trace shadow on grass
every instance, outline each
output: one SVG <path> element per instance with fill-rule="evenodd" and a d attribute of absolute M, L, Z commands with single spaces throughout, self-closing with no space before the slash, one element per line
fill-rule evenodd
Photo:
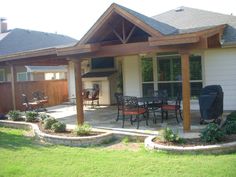
<path fill-rule="evenodd" d="M 41 143 L 42 142 L 37 141 L 35 137 L 29 137 L 25 136 L 22 134 L 17 134 L 11 131 L 9 130 L 13 130 L 15 129 L 10 129 L 6 131 L 1 131 L 0 129 L 0 148 L 3 148 L 11 150 L 19 150 L 22 148 L 30 148 L 39 149 L 46 146 L 50 146 L 49 145 Z"/>

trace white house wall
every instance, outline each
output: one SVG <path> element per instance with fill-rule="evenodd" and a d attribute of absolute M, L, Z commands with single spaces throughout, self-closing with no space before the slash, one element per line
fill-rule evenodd
<path fill-rule="evenodd" d="M 124 56 L 123 59 L 123 87 L 124 95 L 135 96 L 141 96 L 141 87 L 140 82 L 141 84 L 140 73 L 139 60 L 139 56 L 137 55 L 133 55 L 135 56 Z"/>
<path fill-rule="evenodd" d="M 74 98 L 76 96 L 75 91 L 75 74 L 74 70 L 75 72 L 74 65 L 74 64 L 71 60 L 68 65 L 68 76 L 67 74 L 68 82 L 68 86 L 69 98 Z M 72 101 L 75 99 L 70 100 Z"/>
<path fill-rule="evenodd" d="M 224 93 L 224 110 L 235 110 L 236 108 L 236 48 L 231 48 L 229 49 L 225 49 L 209 50 L 205 51 L 204 56 L 204 66 L 205 71 L 204 80 L 205 80 L 204 85 L 212 85 L 214 84 L 221 85 L 223 89 Z"/>

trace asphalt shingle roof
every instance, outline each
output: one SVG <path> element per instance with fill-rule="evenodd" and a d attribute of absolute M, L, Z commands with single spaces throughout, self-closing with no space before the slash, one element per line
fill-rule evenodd
<path fill-rule="evenodd" d="M 62 45 L 67 45 L 71 43 L 75 43 L 77 40 L 67 36 L 50 33 L 21 29 L 16 28 L 8 32 L 8 34 L 1 39 L 0 42 L 0 56 L 15 54 L 15 53 L 28 51 L 54 47 Z"/>
<path fill-rule="evenodd" d="M 224 32 L 223 38 L 225 41 L 225 43 L 230 42 L 236 42 L 236 16 L 230 15 L 221 14 L 219 13 L 202 10 L 186 7 L 180 7 L 181 10 L 175 11 L 177 10 L 171 10 L 155 16 L 153 16 L 153 19 L 157 20 L 164 23 L 168 24 L 176 28 L 181 32 L 189 32 L 191 28 L 192 29 L 200 29 L 205 27 L 206 28 L 210 26 L 215 26 L 224 24 L 228 24 Z"/>

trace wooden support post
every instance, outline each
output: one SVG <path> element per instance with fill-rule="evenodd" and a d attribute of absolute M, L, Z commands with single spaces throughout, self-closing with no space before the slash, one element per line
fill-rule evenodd
<path fill-rule="evenodd" d="M 181 54 L 181 58 L 182 72 L 182 90 L 183 108 L 183 126 L 184 132 L 187 132 L 191 130 L 190 124 L 191 124 L 190 106 L 190 77 L 189 54 L 183 53 L 185 54 Z"/>
<path fill-rule="evenodd" d="M 77 113 L 77 124 L 79 125 L 83 125 L 84 121 L 83 103 L 82 92 L 82 86 L 81 69 L 81 60 L 76 62 L 75 63 L 75 81 L 76 93 L 76 97 Z"/>
<path fill-rule="evenodd" d="M 16 91 L 15 87 L 16 83 L 16 73 L 14 65 L 10 65 L 11 69 L 11 83 L 12 97 L 12 101 L 13 105 L 12 105 L 14 110 L 16 110 Z"/>

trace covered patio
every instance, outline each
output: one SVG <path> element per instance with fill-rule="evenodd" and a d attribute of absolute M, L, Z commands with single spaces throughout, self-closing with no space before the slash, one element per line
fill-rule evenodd
<path fill-rule="evenodd" d="M 178 125 L 174 116 L 167 117 L 169 118 L 162 123 L 161 122 L 161 115 L 158 115 L 157 123 L 155 125 L 153 122 L 153 114 L 150 114 L 148 125 L 146 127 L 145 121 L 141 121 L 139 129 L 136 129 L 136 121 L 132 126 L 128 118 L 125 122 L 124 128 L 122 128 L 122 120 L 116 121 L 117 111 L 117 106 L 101 106 L 93 108 L 87 105 L 84 109 L 85 122 L 92 126 L 94 128 L 98 128 L 127 133 L 133 133 L 152 134 L 156 134 L 159 130 L 164 128 L 167 126 L 171 128 L 181 134 L 183 133 L 183 124 L 182 120 Z M 67 124 L 69 127 L 73 127 L 77 125 L 76 116 L 76 105 L 59 105 L 57 106 L 49 107 L 47 114 L 51 115 L 60 121 Z M 199 124 L 200 116 L 199 111 L 191 111 L 191 127 L 192 129 L 190 134 L 197 135 L 204 126 Z"/>
<path fill-rule="evenodd" d="M 77 116 L 77 123 L 82 124 L 89 119 L 83 106 L 82 88 L 83 84 L 82 79 L 82 63 L 86 60 L 93 59 L 97 60 L 112 57 L 122 63 L 123 85 L 123 94 L 126 96 L 134 96 L 138 97 L 145 96 L 143 85 L 146 81 L 142 78 L 140 66 L 142 64 L 140 61 L 144 55 L 145 60 L 151 59 L 153 61 L 152 65 L 157 68 L 161 66 L 160 62 L 156 66 L 156 62 L 159 56 L 168 56 L 172 55 L 177 56 L 178 64 L 178 80 L 173 77 L 164 81 L 171 84 L 180 84 L 182 95 L 183 124 L 181 126 L 185 132 L 191 131 L 194 122 L 191 118 L 190 108 L 191 104 L 191 89 L 192 81 L 190 67 L 190 57 L 194 55 L 199 50 L 203 50 L 211 48 L 216 48 L 220 46 L 220 38 L 226 25 L 211 26 L 206 28 L 202 28 L 182 31 L 163 23 L 158 22 L 141 14 L 116 4 L 112 4 L 91 28 L 76 45 L 63 48 L 57 50 L 57 56 L 67 56 L 74 63 L 75 69 L 75 89 L 77 108 L 76 106 Z M 152 89 L 159 90 L 161 83 L 160 74 L 157 69 L 153 71 Z M 202 82 L 202 78 L 196 80 L 193 82 Z M 174 68 L 169 72 L 174 73 Z"/>
<path fill-rule="evenodd" d="M 219 48 L 221 36 L 226 25 L 209 26 L 204 28 L 198 28 L 186 30 L 177 29 L 167 24 L 159 22 L 122 6 L 113 3 L 84 36 L 75 44 L 70 45 L 30 51 L 14 56 L 10 56 L 1 60 L 6 65 L 10 65 L 12 78 L 11 82 L 12 100 L 13 108 L 16 109 L 16 102 L 18 99 L 16 93 L 16 76 L 15 67 L 19 65 L 31 64 L 44 65 L 68 65 L 68 71 L 69 75 L 68 79 L 69 91 L 68 99 L 73 98 L 76 103 L 76 107 L 72 107 L 66 106 L 62 109 L 57 107 L 49 109 L 49 113 L 53 116 L 69 124 L 82 124 L 87 121 L 93 126 L 99 127 L 121 128 L 121 121 L 116 122 L 116 108 L 112 107 L 100 107 L 95 110 L 89 109 L 83 106 L 83 99 L 82 92 L 84 84 L 82 79 L 82 75 L 89 67 L 93 69 L 93 65 L 92 60 L 103 61 L 112 58 L 112 68 L 95 68 L 92 72 L 97 71 L 97 73 L 111 70 L 119 73 L 121 70 L 121 75 L 123 95 L 128 96 L 142 97 L 151 90 L 156 90 L 163 89 L 168 83 L 173 93 L 170 97 L 175 96 L 174 89 L 176 85 L 180 85 L 179 89 L 182 94 L 182 106 L 183 120 L 179 125 L 174 118 L 167 121 L 169 126 L 177 127 L 185 132 L 194 131 L 195 125 L 199 125 L 199 113 L 191 112 L 192 91 L 193 93 L 192 85 L 204 86 L 204 77 L 202 72 L 196 72 L 196 78 L 192 77 L 191 68 L 191 56 L 200 55 L 205 49 Z M 154 126 L 150 118 L 148 127 L 142 121 L 140 125 L 140 130 L 156 130 L 161 127 L 166 126 L 166 122 L 161 125 L 159 120 Z M 146 75 L 152 77 L 150 81 L 150 77 L 144 78 L 142 74 L 143 71 L 141 66 L 147 64 L 151 66 Z M 115 91 L 111 87 L 102 93 L 102 97 L 109 92 L 110 99 L 111 101 Z M 195 67 L 195 70 L 200 70 L 204 67 L 200 66 L 202 58 L 197 58 L 195 64 L 199 64 L 199 67 Z M 134 129 L 126 120 L 125 129 Z M 164 71 L 168 74 L 163 75 L 161 71 Z M 84 61 L 88 61 L 84 66 Z M 117 86 L 117 83 L 112 85 Z M 147 87 L 144 87 L 145 83 Z"/>

